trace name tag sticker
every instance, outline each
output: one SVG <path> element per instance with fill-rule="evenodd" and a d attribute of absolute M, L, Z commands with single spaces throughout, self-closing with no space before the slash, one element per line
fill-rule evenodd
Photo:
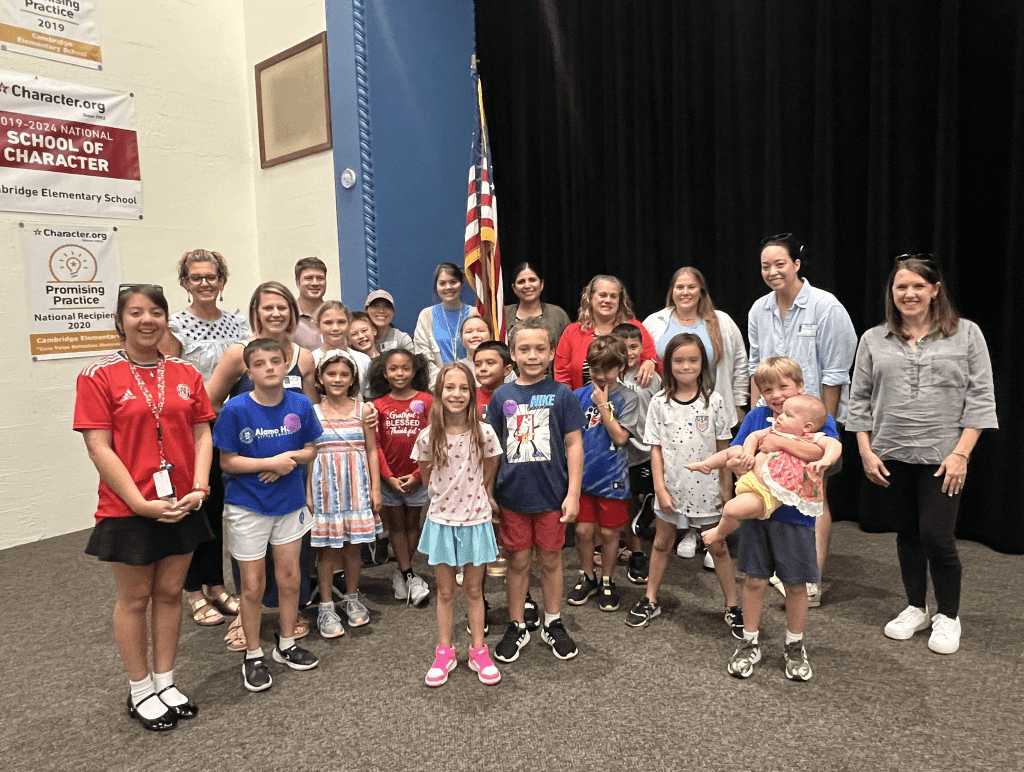
<path fill-rule="evenodd" d="M 815 336 L 816 332 L 816 325 L 812 324 L 801 324 L 798 328 L 798 335 L 811 337 Z"/>
<path fill-rule="evenodd" d="M 289 375 L 284 377 L 283 388 L 287 390 L 292 389 L 301 389 L 302 385 L 302 381 L 300 376 L 293 375 Z"/>

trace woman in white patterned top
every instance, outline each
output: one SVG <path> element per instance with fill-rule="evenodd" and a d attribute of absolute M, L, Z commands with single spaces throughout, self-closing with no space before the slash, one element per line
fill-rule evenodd
<path fill-rule="evenodd" d="M 241 311 L 225 312 L 216 306 L 228 278 L 227 261 L 219 253 L 202 249 L 185 252 L 178 264 L 179 285 L 188 293 L 191 302 L 186 309 L 170 317 L 167 333 L 159 346 L 165 355 L 183 358 L 194 365 L 207 383 L 225 350 L 232 344 L 245 342 L 250 335 L 249 325 Z M 194 621 L 202 627 L 223 623 L 223 614 L 237 615 L 239 598 L 227 592 L 224 582 L 222 563 L 223 547 L 222 513 L 223 493 L 218 453 L 215 449 L 210 476 L 211 493 L 202 506 L 215 537 L 213 541 L 204 542 L 195 550 L 184 585 Z"/>

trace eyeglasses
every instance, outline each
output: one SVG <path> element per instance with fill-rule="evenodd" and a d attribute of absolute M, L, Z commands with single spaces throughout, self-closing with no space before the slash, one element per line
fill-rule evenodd
<path fill-rule="evenodd" d="M 771 242 L 793 240 L 793 233 L 789 232 L 786 232 L 766 237 L 761 240 L 761 246 L 764 246 Z"/>
<path fill-rule="evenodd" d="M 904 253 L 896 257 L 894 263 L 899 264 L 911 260 L 919 260 L 919 261 L 931 264 L 934 259 L 934 254 L 930 253 L 915 253 L 917 254 Z"/>
<path fill-rule="evenodd" d="M 215 285 L 220 281 L 220 277 L 217 275 L 209 276 L 211 275 L 188 275 L 187 279 L 190 285 L 195 286 L 199 286 L 203 284 L 207 284 L 211 286 Z"/>
<path fill-rule="evenodd" d="M 119 295 L 123 293 L 136 290 L 147 287 L 151 287 L 163 293 L 163 287 L 160 285 L 145 283 L 133 283 L 131 284 L 120 284 L 118 288 L 118 293 Z"/>

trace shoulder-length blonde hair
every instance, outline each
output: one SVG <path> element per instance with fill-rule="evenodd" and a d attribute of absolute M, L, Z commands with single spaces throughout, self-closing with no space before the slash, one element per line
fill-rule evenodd
<path fill-rule="evenodd" d="M 268 293 L 277 295 L 284 299 L 288 305 L 290 312 L 290 320 L 286 330 L 289 335 L 294 331 L 298 323 L 299 311 L 297 303 L 294 296 L 287 287 L 276 281 L 267 281 L 257 286 L 252 295 L 249 306 L 249 324 L 253 334 L 259 336 L 262 332 L 263 326 L 259 319 L 259 307 L 262 294 Z"/>
<path fill-rule="evenodd" d="M 447 427 L 445 419 L 445 411 L 442 400 L 445 377 L 453 371 L 461 372 L 465 377 L 469 386 L 470 396 L 462 415 L 469 427 L 470 441 L 469 464 L 481 464 L 483 456 L 483 434 L 481 428 L 474 375 L 465 364 L 458 362 L 451 362 L 443 365 L 437 376 L 433 392 L 433 400 L 429 415 L 429 444 L 431 451 L 430 455 L 434 472 L 448 465 L 449 461 L 447 447 Z"/>
<path fill-rule="evenodd" d="M 721 330 L 714 305 L 708 292 L 706 279 L 697 268 L 690 266 L 685 266 L 678 269 L 670 279 L 666 300 L 666 308 L 674 309 L 673 290 L 676 283 L 681 276 L 687 273 L 691 275 L 700 288 L 700 296 L 697 306 L 697 314 L 704 321 L 713 350 L 711 358 L 712 363 L 717 366 L 723 355 L 724 345 Z"/>
<path fill-rule="evenodd" d="M 617 277 L 609 275 L 596 275 L 584 288 L 581 294 L 581 300 L 578 315 L 578 322 L 584 330 L 594 327 L 591 299 L 596 289 L 597 282 L 606 281 L 616 284 L 620 293 L 618 310 L 613 326 L 636 319 L 632 302 L 624 285 Z"/>

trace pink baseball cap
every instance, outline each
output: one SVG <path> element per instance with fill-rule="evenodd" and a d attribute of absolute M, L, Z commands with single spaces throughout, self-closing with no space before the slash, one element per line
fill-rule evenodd
<path fill-rule="evenodd" d="M 394 308 L 395 306 L 394 299 L 390 293 L 385 290 L 375 290 L 368 295 L 364 304 L 364 308 L 368 307 L 373 302 L 379 299 L 383 299 L 389 302 Z"/>

